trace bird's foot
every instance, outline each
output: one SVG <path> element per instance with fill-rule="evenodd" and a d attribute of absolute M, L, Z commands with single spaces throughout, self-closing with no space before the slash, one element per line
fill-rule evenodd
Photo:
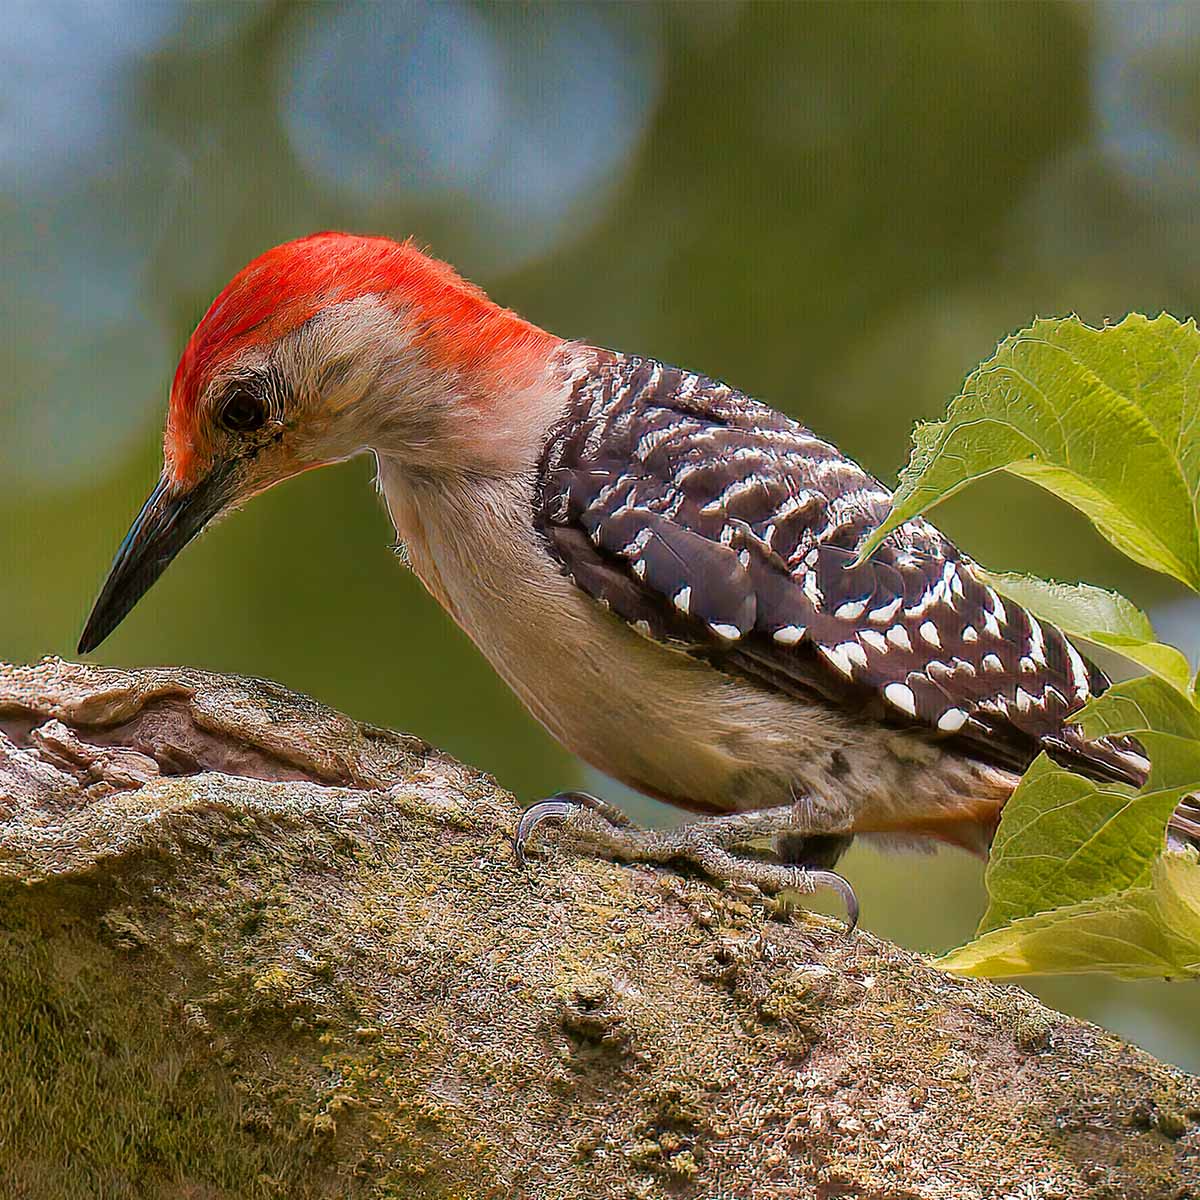
<path fill-rule="evenodd" d="M 860 907 L 852 885 L 834 870 L 770 861 L 733 852 L 732 847 L 768 832 L 778 832 L 782 810 L 704 818 L 667 831 L 645 829 L 636 825 L 619 809 L 588 793 L 570 790 L 534 804 L 522 814 L 516 830 L 515 847 L 518 859 L 524 865 L 531 836 L 548 821 L 559 822 L 581 849 L 626 862 L 657 864 L 682 861 L 698 868 L 715 881 L 725 885 L 753 885 L 769 895 L 789 890 L 810 896 L 820 887 L 835 891 L 846 907 L 848 929 L 852 931 L 857 925 Z"/>

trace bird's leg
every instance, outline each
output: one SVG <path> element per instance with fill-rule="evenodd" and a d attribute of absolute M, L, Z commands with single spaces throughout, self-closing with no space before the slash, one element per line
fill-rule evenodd
<path fill-rule="evenodd" d="M 857 898 L 849 882 L 832 870 L 797 863 L 773 862 L 734 851 L 758 840 L 812 834 L 809 821 L 800 822 L 797 806 L 790 804 L 769 809 L 704 817 L 670 830 L 651 830 L 636 825 L 620 810 L 587 792 L 561 792 L 526 809 L 518 822 L 515 841 L 518 858 L 524 863 L 531 835 L 546 821 L 560 821 L 583 847 L 605 857 L 631 862 L 662 864 L 677 860 L 693 864 L 714 880 L 727 884 L 752 884 L 769 893 L 791 890 L 810 895 L 822 886 L 836 892 L 846 906 L 849 929 L 856 927 L 859 909 Z"/>

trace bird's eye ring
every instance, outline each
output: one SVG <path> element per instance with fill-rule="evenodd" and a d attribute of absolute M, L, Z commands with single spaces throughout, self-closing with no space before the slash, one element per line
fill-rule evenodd
<path fill-rule="evenodd" d="M 225 429 L 237 433 L 246 433 L 255 431 L 262 427 L 267 417 L 265 406 L 261 398 L 245 388 L 236 388 L 224 401 L 219 411 L 218 420 Z"/>

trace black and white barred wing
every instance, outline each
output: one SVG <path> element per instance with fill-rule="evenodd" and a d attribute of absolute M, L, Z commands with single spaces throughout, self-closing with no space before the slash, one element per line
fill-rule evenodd
<path fill-rule="evenodd" d="M 807 429 L 721 384 L 656 363 L 601 352 L 578 377 L 571 411 L 546 448 L 539 481 L 538 518 L 549 545 L 577 584 L 639 631 L 781 690 L 824 697 L 887 722 L 920 727 L 958 742 L 981 760 L 1023 768 L 1042 745 L 1086 770 L 1132 778 L 1123 754 L 1083 743 L 1067 724 L 1068 715 L 1108 682 L 1059 632 L 996 594 L 933 526 L 918 520 L 901 527 L 864 565 L 852 566 L 860 540 L 885 517 L 890 495 L 879 483 Z"/>

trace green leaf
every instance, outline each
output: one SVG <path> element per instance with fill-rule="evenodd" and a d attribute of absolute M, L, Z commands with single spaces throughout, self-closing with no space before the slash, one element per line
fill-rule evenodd
<path fill-rule="evenodd" d="M 1092 631 L 1144 641 L 1154 641 L 1155 634 L 1149 618 L 1136 606 L 1120 594 L 1087 584 L 1067 584 L 1044 580 L 1027 574 L 991 571 L 975 567 L 995 587 L 1023 606 L 1067 632 L 1083 635 Z"/>
<path fill-rule="evenodd" d="M 1085 708 L 1079 718 L 1089 736 L 1135 736 L 1151 758 L 1149 778 L 1140 790 L 1120 783 L 1096 782 L 1058 767 L 1045 754 L 1036 759 L 1005 806 L 993 844 L 985 877 L 991 903 L 980 925 L 981 933 L 1024 917 L 1118 892 L 1146 881 L 1152 862 L 1163 852 L 1167 822 L 1181 800 L 1200 787 L 1200 713 L 1176 692 L 1149 676 L 1116 685 Z"/>
<path fill-rule="evenodd" d="M 1099 784 L 1059 768 L 1043 755 L 1030 769 L 1007 805 L 985 875 L 991 902 L 980 927 L 983 932 L 1030 915 L 1103 896 L 1146 881 L 1153 861 L 1163 852 L 1167 822 L 1182 800 L 1200 787 L 1200 743 L 1159 733 L 1142 737 L 1151 742 L 1156 759 L 1171 759 L 1170 779 L 1186 778 L 1186 782 L 1151 781 L 1141 791 L 1119 784 Z"/>
<path fill-rule="evenodd" d="M 991 852 L 985 877 L 990 903 L 979 929 L 986 932 L 1015 920 L 1144 881 L 1149 863 L 1162 848 L 1162 831 L 1177 799 L 1160 822 L 1135 804 L 1136 789 L 1116 784 L 1099 785 L 1062 769 L 1043 755 L 1036 760 L 1007 804 Z M 1132 836 L 1138 846 L 1131 855 L 1124 836 Z M 1145 854 L 1145 824 L 1149 823 L 1149 854 Z"/>
<path fill-rule="evenodd" d="M 1167 823 L 1182 799 L 1200 790 L 1200 713 L 1182 693 L 1149 675 L 1119 683 L 1085 707 L 1078 718 L 1088 736 L 1134 736 L 1152 760 L 1148 778 L 1140 789 L 1118 783 L 1095 782 L 1057 766 L 1044 754 L 1035 761 L 1004 808 L 985 874 L 990 902 L 976 939 L 945 957 L 942 966 L 977 973 L 1016 973 L 1021 970 L 1105 970 L 1127 975 L 1187 974 L 1200 960 L 1200 922 L 1190 935 L 1184 927 L 1159 928 L 1158 922 L 1174 902 L 1159 895 Z M 1200 870 L 1192 860 L 1171 875 L 1172 886 L 1200 896 Z"/>
<path fill-rule="evenodd" d="M 1029 479 L 1082 510 L 1114 545 L 1137 561 L 1200 589 L 1200 436 L 1200 336 L 1193 321 L 1182 323 L 1165 314 L 1152 320 L 1135 313 L 1116 326 L 1095 330 L 1075 318 L 1036 321 L 1030 328 L 1002 342 L 994 356 L 971 375 L 943 421 L 920 425 L 914 433 L 914 448 L 886 522 L 869 538 L 860 556 L 865 558 L 892 529 L 925 511 L 974 480 L 1001 469 Z"/>
<path fill-rule="evenodd" d="M 1186 656 L 1175 647 L 1158 642 L 1151 623 L 1144 613 L 1123 596 L 1091 585 L 1058 583 L 1023 574 L 987 571 L 976 568 L 994 587 L 1042 619 L 1052 623 L 1071 636 L 1109 649 L 1161 678 L 1186 695 L 1194 696 L 1192 669 Z"/>
<path fill-rule="evenodd" d="M 1097 631 L 1091 634 L 1081 633 L 1080 637 L 1112 650 L 1167 682 L 1186 696 L 1193 696 L 1192 679 L 1192 669 L 1186 656 L 1174 646 L 1155 641 L 1147 642 Z"/>
<path fill-rule="evenodd" d="M 1145 676 L 1112 685 L 1109 689 L 1082 709 L 1076 718 L 1089 738 L 1130 734 L 1142 738 L 1145 731 L 1187 739 L 1200 739 L 1200 711 L 1174 689 L 1164 687 L 1152 677 Z"/>
<path fill-rule="evenodd" d="M 1200 978 L 1200 870 L 1194 854 L 1167 853 L 1153 861 L 1147 884 L 1018 920 L 983 935 L 936 960 L 938 966 L 963 974 L 995 977 L 1027 974 L 1106 972 L 1129 978 Z"/>
<path fill-rule="evenodd" d="M 984 572 L 993 586 L 1072 637 L 1115 652 L 1150 673 L 1112 687 L 1075 717 L 1088 737 L 1131 738 L 1151 762 L 1142 787 L 1094 781 L 1061 768 L 1044 754 L 1035 761 L 1004 808 L 986 871 L 990 904 L 976 939 L 940 960 L 949 969 L 979 974 L 1099 970 L 1135 977 L 1200 975 L 1200 869 L 1194 856 L 1166 852 L 1166 827 L 1181 800 L 1200 794 L 1200 679 L 1179 649 L 1158 642 L 1147 616 L 1121 596 L 1094 588 Z M 887 521 L 869 537 L 859 559 L 866 557 L 888 533 L 978 478 L 1003 470 L 1027 478 L 1079 508 L 1122 552 L 1200 591 L 1200 331 L 1165 314 L 1153 320 L 1133 314 L 1115 327 L 1089 328 L 1076 319 L 1041 321 L 1001 344 L 992 358 L 971 375 L 943 421 L 920 426 Z"/>

